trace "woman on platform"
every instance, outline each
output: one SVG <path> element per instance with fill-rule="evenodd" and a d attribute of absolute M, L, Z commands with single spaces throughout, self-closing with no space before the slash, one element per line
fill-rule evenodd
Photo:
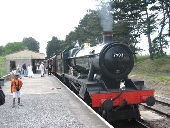
<path fill-rule="evenodd" d="M 27 68 L 28 72 L 28 77 L 31 78 L 32 78 L 33 75 L 32 66 L 29 64 Z"/>

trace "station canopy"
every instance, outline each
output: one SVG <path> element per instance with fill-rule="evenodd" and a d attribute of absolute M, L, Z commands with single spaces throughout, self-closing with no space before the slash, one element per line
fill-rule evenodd
<path fill-rule="evenodd" d="M 8 60 L 15 59 L 17 60 L 18 59 L 45 59 L 45 54 L 43 53 L 41 53 L 29 50 L 24 50 L 20 51 L 6 55 L 6 57 L 4 57 Z"/>

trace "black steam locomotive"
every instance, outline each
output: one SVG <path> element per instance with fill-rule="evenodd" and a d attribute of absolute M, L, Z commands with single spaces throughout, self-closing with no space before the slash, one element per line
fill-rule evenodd
<path fill-rule="evenodd" d="M 87 43 L 81 47 L 77 46 L 71 47 L 66 49 L 60 54 L 50 59 L 53 64 L 53 73 L 73 91 L 104 118 L 109 121 L 119 120 L 124 119 L 136 119 L 140 118 L 140 113 L 138 107 L 139 103 L 145 103 L 149 106 L 155 105 L 154 90 L 148 89 L 144 86 L 144 81 L 134 81 L 128 78 L 128 74 L 130 73 L 133 68 L 134 64 L 134 54 L 130 48 L 125 44 L 117 42 L 113 42 L 113 34 L 110 32 L 103 32 L 103 43 L 97 45 L 92 47 Z"/>

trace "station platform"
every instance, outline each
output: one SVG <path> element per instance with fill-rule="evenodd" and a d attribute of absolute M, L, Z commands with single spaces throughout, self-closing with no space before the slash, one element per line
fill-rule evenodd
<path fill-rule="evenodd" d="M 21 102 L 23 106 L 16 105 L 16 107 L 12 109 L 12 95 L 11 90 L 10 81 L 5 82 L 2 88 L 6 96 L 6 103 L 0 107 L 0 114 L 1 112 L 0 121 L 0 128 L 114 128 L 97 114 L 88 106 L 80 99 L 74 94 L 53 75 L 49 76 L 47 74 L 43 77 L 39 74 L 34 74 L 32 78 L 22 76 L 23 86 L 21 89 Z"/>

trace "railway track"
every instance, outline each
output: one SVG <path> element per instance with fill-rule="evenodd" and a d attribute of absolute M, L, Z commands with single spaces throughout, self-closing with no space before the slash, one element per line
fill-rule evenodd
<path fill-rule="evenodd" d="M 150 126 L 146 125 L 147 124 L 141 121 L 137 120 L 136 121 L 139 125 L 140 128 L 152 128 Z"/>
<path fill-rule="evenodd" d="M 170 99 L 161 97 L 155 96 L 156 100 L 155 105 L 151 107 L 146 105 L 146 104 L 143 103 L 139 104 L 143 106 L 143 107 L 156 112 L 157 113 L 165 116 L 169 118 L 170 118 Z"/>
<path fill-rule="evenodd" d="M 159 114 L 165 116 L 170 119 L 170 99 L 162 97 L 155 96 L 156 102 L 155 100 L 155 105 L 151 107 L 150 107 L 145 104 L 141 104 L 141 105 L 150 110 L 154 111 Z M 146 122 L 142 120 L 136 120 L 130 121 L 126 120 L 126 121 L 115 122 L 109 123 L 115 128 L 155 128 L 154 126 L 150 126 L 150 123 L 148 122 Z M 158 123 L 159 125 L 162 123 Z M 160 125 L 163 126 L 165 125 Z"/>
<path fill-rule="evenodd" d="M 147 123 L 142 120 L 130 120 L 132 121 L 127 120 L 123 120 L 121 121 L 116 121 L 111 123 L 111 125 L 115 128 L 151 128 Z"/>
<path fill-rule="evenodd" d="M 156 101 L 154 106 L 150 107 L 145 104 L 139 104 L 141 105 L 145 108 L 149 110 L 151 110 L 159 114 L 160 115 L 165 116 L 170 119 L 170 99 L 162 97 L 156 96 L 155 97 Z M 116 128 L 135 128 L 133 127 L 138 128 L 152 128 L 153 126 L 151 127 L 147 122 L 140 120 L 135 120 L 133 121 L 127 121 L 126 123 L 126 120 L 124 124 L 124 122 L 122 123 L 123 122 L 118 123 L 120 122 L 114 124 L 113 126 Z"/>

